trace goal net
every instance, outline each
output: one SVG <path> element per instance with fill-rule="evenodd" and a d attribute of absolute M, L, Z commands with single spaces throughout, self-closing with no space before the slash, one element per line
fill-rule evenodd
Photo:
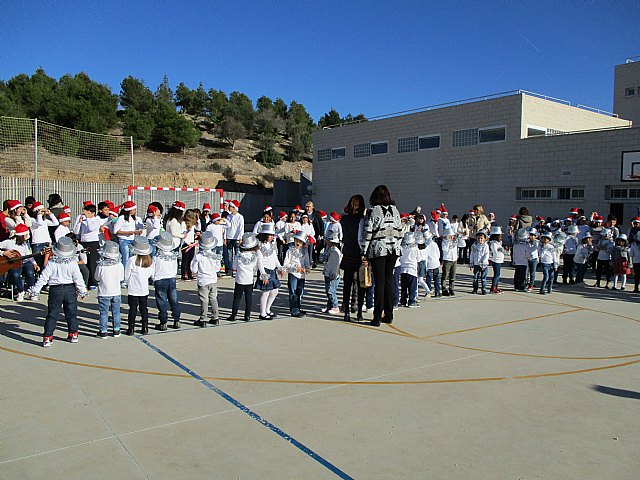
<path fill-rule="evenodd" d="M 221 212 L 224 199 L 224 193 L 223 189 L 203 188 L 158 187 L 154 186 L 130 186 L 128 189 L 128 199 L 134 201 L 138 206 L 138 211 L 144 212 L 150 202 L 158 202 L 163 205 L 166 213 L 174 202 L 179 200 L 185 204 L 187 209 L 197 208 L 202 210 L 204 204 L 209 203 L 212 212 Z"/>

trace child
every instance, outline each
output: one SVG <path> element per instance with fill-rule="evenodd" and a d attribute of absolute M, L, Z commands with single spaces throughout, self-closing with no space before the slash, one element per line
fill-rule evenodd
<path fill-rule="evenodd" d="M 205 231 L 211 232 L 216 241 L 216 245 L 213 249 L 213 252 L 217 255 L 223 255 L 223 246 L 225 238 L 226 228 L 226 220 L 223 219 L 219 213 L 213 213 L 210 218 L 210 221 L 207 225 Z"/>
<path fill-rule="evenodd" d="M 280 282 L 276 276 L 283 274 L 282 266 L 277 257 L 277 249 L 275 241 L 275 231 L 273 223 L 262 223 L 257 237 L 260 244 L 260 251 L 262 255 L 262 264 L 265 272 L 268 276 L 268 282 L 264 282 L 259 278 L 256 279 L 255 289 L 256 288 L 262 291 L 260 302 L 260 320 L 271 320 L 277 316 L 270 310 L 277 296 L 280 286 Z"/>
<path fill-rule="evenodd" d="M 444 236 L 442 242 L 442 257 L 443 261 L 442 272 L 442 294 L 445 296 L 455 296 L 454 287 L 456 272 L 456 266 L 458 257 L 457 238 L 457 233 L 450 228 L 446 228 L 444 231 Z M 445 288 L 447 283 L 449 288 Z"/>
<path fill-rule="evenodd" d="M 155 327 L 156 330 L 163 331 L 167 331 L 168 310 L 171 308 L 174 329 L 178 329 L 181 327 L 180 322 L 181 311 L 179 306 L 176 285 L 177 260 L 179 252 L 175 248 L 174 238 L 172 234 L 166 231 L 160 234 L 156 243 L 156 255 L 153 262 L 154 268 L 153 276 L 159 322 Z"/>
<path fill-rule="evenodd" d="M 152 204 L 149 204 L 147 211 L 147 217 L 145 221 L 146 237 L 150 244 L 152 248 L 152 256 L 155 255 L 155 244 L 159 235 L 160 235 L 162 228 L 162 214 L 159 208 Z"/>
<path fill-rule="evenodd" d="M 20 302 L 24 300 L 25 294 L 25 286 L 28 291 L 35 283 L 35 272 L 40 270 L 34 258 L 20 260 L 20 266 L 10 269 L 7 273 L 8 278 L 15 288 L 16 294 L 15 301 Z M 29 229 L 24 223 L 18 223 L 10 234 L 10 238 L 0 243 L 0 248 L 7 250 L 12 250 L 16 251 L 22 256 L 28 256 L 32 255 L 31 249 L 28 242 L 29 236 Z M 30 299 L 37 300 L 37 296 L 30 296 Z M 25 278 L 22 278 L 23 273 Z"/>
<path fill-rule="evenodd" d="M 315 231 L 313 225 L 310 223 L 308 214 L 305 211 L 300 217 L 301 226 L 300 230 L 306 235 L 307 239 L 307 245 L 308 255 L 311 260 L 313 258 L 314 242 L 310 239 L 315 237 Z M 337 231 L 334 229 L 328 231 L 335 232 Z M 325 243 L 328 244 L 325 239 Z M 340 225 L 339 223 L 336 225 Z"/>
<path fill-rule="evenodd" d="M 442 293 L 440 277 L 440 261 L 441 255 L 439 247 L 432 237 L 431 231 L 427 229 L 422 232 L 425 240 L 426 250 L 426 282 L 430 290 L 435 292 L 434 298 L 442 297 Z"/>
<path fill-rule="evenodd" d="M 145 237 L 136 236 L 132 245 L 131 254 L 133 255 L 128 259 L 125 271 L 125 279 L 128 290 L 128 296 L 127 298 L 129 307 L 128 320 L 128 326 L 126 334 L 130 336 L 134 334 L 135 319 L 137 314 L 137 310 L 140 310 L 142 323 L 141 334 L 148 334 L 148 308 L 149 280 L 155 273 L 154 262 L 151 256 L 151 247 L 148 241 Z M 156 303 L 160 304 L 158 289 L 156 287 Z"/>
<path fill-rule="evenodd" d="M 640 279 L 640 231 L 636 235 L 636 241 L 631 244 L 630 251 L 630 258 L 633 265 L 634 277 L 634 293 L 639 293 Z"/>
<path fill-rule="evenodd" d="M 120 313 L 121 303 L 121 294 L 120 285 L 124 278 L 124 268 L 121 261 L 118 243 L 106 240 L 100 253 L 101 257 L 97 263 L 95 275 L 98 286 L 99 329 L 97 336 L 102 339 L 108 338 L 108 326 L 109 310 L 111 312 L 113 331 L 113 337 L 120 337 L 121 317 Z"/>
<path fill-rule="evenodd" d="M 83 209 L 83 214 L 79 216 L 72 232 L 78 237 L 80 242 L 88 249 L 88 259 L 87 266 L 89 270 L 89 278 L 88 283 L 90 291 L 96 289 L 95 272 L 97 262 L 99 258 L 99 242 L 100 228 L 103 222 L 100 218 L 96 216 L 97 207 L 90 202 L 85 202 Z"/>
<path fill-rule="evenodd" d="M 581 242 L 578 246 L 573 261 L 576 268 L 576 275 L 575 284 L 579 284 L 583 283 L 586 270 L 590 257 L 593 251 L 592 241 L 592 237 L 590 233 L 586 232 L 581 240 Z"/>
<path fill-rule="evenodd" d="M 474 276 L 472 293 L 477 295 L 479 286 L 481 289 L 481 294 L 486 296 L 486 281 L 488 270 L 490 251 L 489 247 L 486 242 L 487 235 L 484 230 L 479 230 L 476 234 L 476 242 L 471 246 L 470 261 L 470 265 L 473 269 Z"/>
<path fill-rule="evenodd" d="M 193 260 L 195 253 L 195 248 L 197 244 L 196 239 L 199 234 L 200 224 L 199 215 L 197 211 L 192 209 L 187 209 L 184 216 L 185 221 L 186 231 L 184 239 L 184 245 L 181 250 L 182 254 L 181 263 L 181 277 L 183 281 L 188 281 L 195 280 L 194 272 L 190 268 L 191 261 Z"/>
<path fill-rule="evenodd" d="M 428 252 L 423 231 L 424 232 L 426 230 L 418 230 L 415 235 L 415 239 L 418 250 L 417 282 L 419 287 L 422 287 L 425 291 L 424 297 L 428 297 L 430 294 L 430 289 L 425 280 L 427 272 L 426 263 L 428 256 Z M 416 298 L 417 296 L 417 290 L 416 292 Z"/>
<path fill-rule="evenodd" d="M 501 269 L 504 262 L 504 249 L 502 243 L 502 230 L 500 226 L 495 226 L 490 228 L 489 255 L 489 264 L 492 266 L 493 274 L 490 292 L 496 294 L 503 294 L 502 290 L 498 288 L 500 279 Z"/>
<path fill-rule="evenodd" d="M 418 308 L 416 295 L 417 289 L 417 276 L 418 254 L 418 248 L 415 241 L 415 235 L 411 232 L 406 232 L 401 243 L 402 251 L 400 258 L 401 288 L 400 305 L 410 308 Z"/>
<path fill-rule="evenodd" d="M 326 308 L 321 309 L 323 313 L 328 313 L 332 315 L 338 315 L 340 312 L 338 305 L 337 291 L 340 281 L 340 265 L 342 257 L 338 235 L 335 231 L 330 231 L 325 239 L 326 243 L 329 247 L 329 250 L 325 252 L 325 256 L 326 260 L 323 273 L 324 277 L 325 291 L 327 295 L 327 303 Z"/>
<path fill-rule="evenodd" d="M 603 273 L 605 274 L 606 282 L 605 288 L 609 289 L 609 283 L 611 279 L 611 254 L 615 245 L 610 239 L 611 235 L 610 230 L 606 229 L 602 229 L 600 233 L 600 240 L 595 246 L 595 250 L 597 254 L 596 261 L 596 287 L 601 287 L 601 278 Z"/>
<path fill-rule="evenodd" d="M 329 231 L 337 232 L 336 233 L 340 242 L 342 243 L 343 235 L 342 226 L 340 223 L 340 215 L 334 211 L 329 214 L 329 222 L 326 227 L 325 232 L 325 239 Z"/>
<path fill-rule="evenodd" d="M 628 265 L 630 259 L 627 235 L 625 234 L 619 234 L 615 241 L 615 247 L 612 251 L 611 262 L 614 279 L 613 290 L 618 290 L 618 281 L 621 282 L 620 290 L 625 290 L 626 285 L 627 275 L 631 273 Z"/>
<path fill-rule="evenodd" d="M 60 238 L 65 237 L 68 233 L 72 233 L 69 227 L 71 222 L 71 217 L 68 213 L 62 212 L 58 216 L 59 225 L 54 232 L 54 241 L 56 242 L 60 240 Z"/>
<path fill-rule="evenodd" d="M 544 295 L 547 293 L 552 293 L 554 274 L 554 264 L 556 259 L 554 250 L 556 248 L 551 244 L 552 238 L 551 233 L 546 232 L 541 235 L 539 245 L 539 253 L 540 263 L 542 267 L 543 275 L 542 283 L 541 284 L 539 294 Z"/>
<path fill-rule="evenodd" d="M 284 263 L 285 247 L 284 236 L 286 225 L 286 221 L 287 215 L 285 211 L 280 211 L 279 216 L 279 220 L 275 223 L 276 236 L 276 240 L 278 251 L 278 259 L 282 265 Z"/>
<path fill-rule="evenodd" d="M 33 208 L 34 216 L 31 228 L 31 249 L 34 254 L 41 252 L 45 248 L 51 246 L 50 228 L 58 228 L 59 222 L 53 213 L 45 208 L 41 202 L 33 202 Z M 43 256 L 36 257 L 36 262 L 41 269 L 44 265 Z"/>
<path fill-rule="evenodd" d="M 212 315 L 208 323 L 214 325 L 219 325 L 219 310 L 217 298 L 217 283 L 218 273 L 221 267 L 221 255 L 215 251 L 218 244 L 215 235 L 210 231 L 206 231 L 201 236 L 199 242 L 199 251 L 194 257 L 191 263 L 191 270 L 197 275 L 198 295 L 201 307 L 199 319 L 194 324 L 195 326 L 204 327 L 207 321 L 209 306 L 211 304 Z"/>
<path fill-rule="evenodd" d="M 512 260 L 515 268 L 514 277 L 514 289 L 517 291 L 527 291 L 527 273 L 529 253 L 528 252 L 528 233 L 526 228 L 520 228 L 515 232 L 514 239 L 514 243 L 512 249 Z"/>
<path fill-rule="evenodd" d="M 575 255 L 577 251 L 579 243 L 577 236 L 579 232 L 578 226 L 572 224 L 567 227 L 567 237 L 564 244 L 564 248 L 562 256 L 563 262 L 563 272 L 562 276 L 563 280 L 563 284 L 567 284 L 567 278 L 569 284 L 575 284 L 575 270 L 576 268 L 574 262 Z"/>
<path fill-rule="evenodd" d="M 528 227 L 529 239 L 526 244 L 525 253 L 526 251 L 529 278 L 526 290 L 529 292 L 533 291 L 535 287 L 536 270 L 539 262 L 539 251 L 538 230 L 532 227 Z"/>
<path fill-rule="evenodd" d="M 48 305 L 48 311 L 44 326 L 43 347 L 50 347 L 53 341 L 53 336 L 60 311 L 63 308 L 68 326 L 68 335 L 67 340 L 73 343 L 78 343 L 77 295 L 82 299 L 86 297 L 87 291 L 77 263 L 76 251 L 72 239 L 63 236 L 52 249 L 53 257 L 49 259 L 38 280 L 30 292 L 31 297 L 37 296 L 45 284 L 49 284 Z"/>
<path fill-rule="evenodd" d="M 305 283 L 305 274 L 310 271 L 310 261 L 307 251 L 305 247 L 307 239 L 303 232 L 298 232 L 293 238 L 293 246 L 287 249 L 285 257 L 284 268 L 288 273 L 288 282 L 290 310 L 292 316 L 300 318 L 305 316 L 305 312 L 301 308 L 301 301 L 303 296 Z"/>
<path fill-rule="evenodd" d="M 232 322 L 236 321 L 236 317 L 243 294 L 245 298 L 245 305 L 244 322 L 250 321 L 252 305 L 253 281 L 253 276 L 256 271 L 260 271 L 260 280 L 266 285 L 269 281 L 269 275 L 265 272 L 262 261 L 262 255 L 259 250 L 260 246 L 256 235 L 252 233 L 243 234 L 239 252 L 235 257 L 233 263 L 233 269 L 236 273 L 235 278 L 234 295 L 231 315 L 227 320 Z"/>

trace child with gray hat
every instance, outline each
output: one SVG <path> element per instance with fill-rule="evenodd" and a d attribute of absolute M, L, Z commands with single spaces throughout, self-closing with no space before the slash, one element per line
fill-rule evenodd
<path fill-rule="evenodd" d="M 201 307 L 201 311 L 199 319 L 194 324 L 195 326 L 204 327 L 207 321 L 209 305 L 211 305 L 212 316 L 208 323 L 214 325 L 218 325 L 219 321 L 219 311 L 217 297 L 217 283 L 218 273 L 221 268 L 221 255 L 216 254 L 215 250 L 218 245 L 217 239 L 211 231 L 205 231 L 201 236 L 199 242 L 199 250 L 191 262 L 190 267 L 191 271 L 197 276 L 198 294 Z"/>
<path fill-rule="evenodd" d="M 176 282 L 178 250 L 175 250 L 174 238 L 171 233 L 165 231 L 161 233 L 156 242 L 156 255 L 154 258 L 154 270 L 153 277 L 159 321 L 155 328 L 161 331 L 167 331 L 168 311 L 171 307 L 172 316 L 174 321 L 173 328 L 179 330 L 181 313 L 178 301 Z"/>
<path fill-rule="evenodd" d="M 153 277 L 154 271 L 154 262 L 151 256 L 152 248 L 147 238 L 139 236 L 136 236 L 131 247 L 131 257 L 128 259 L 125 271 L 125 278 L 128 290 L 127 300 L 129 306 L 127 335 L 132 336 L 134 332 L 135 321 L 138 309 L 140 310 L 142 325 L 140 333 L 144 334 L 148 334 L 148 309 L 149 279 Z"/>
<path fill-rule="evenodd" d="M 235 281 L 233 302 L 231 315 L 227 320 L 232 322 L 236 320 L 236 316 L 239 309 L 240 302 L 243 296 L 245 297 L 245 306 L 244 321 L 248 322 L 250 318 L 252 306 L 253 286 L 254 272 L 260 271 L 260 280 L 266 285 L 269 281 L 269 275 L 266 273 L 262 263 L 262 255 L 259 249 L 259 242 L 255 234 L 251 233 L 244 233 L 241 239 L 240 250 L 233 260 L 233 269 L 236 273 Z"/>
<path fill-rule="evenodd" d="M 45 285 L 49 285 L 48 306 L 48 311 L 44 326 L 43 347 L 50 347 L 53 341 L 53 336 L 60 311 L 63 308 L 68 326 L 68 335 L 67 340 L 73 343 L 78 343 L 77 297 L 84 299 L 87 295 L 87 290 L 78 265 L 75 245 L 69 237 L 62 237 L 52 249 L 53 256 L 49 259 L 38 280 L 29 292 L 31 296 L 38 295 Z"/>
<path fill-rule="evenodd" d="M 103 246 L 100 252 L 100 258 L 97 263 L 95 274 L 96 281 L 99 282 L 98 287 L 99 329 L 97 336 L 102 339 L 108 338 L 108 324 L 109 312 L 111 312 L 113 331 L 113 336 L 117 338 L 120 334 L 121 318 L 120 312 L 121 304 L 121 290 L 120 285 L 124 278 L 124 268 L 121 261 L 119 245 L 112 241 L 106 241 Z"/>

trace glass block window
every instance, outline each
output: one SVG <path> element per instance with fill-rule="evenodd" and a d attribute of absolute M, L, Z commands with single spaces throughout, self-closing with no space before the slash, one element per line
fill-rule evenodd
<path fill-rule="evenodd" d="M 403 138 L 398 138 L 398 153 L 403 153 L 414 152 L 418 150 L 418 137 L 407 137 Z"/>
<path fill-rule="evenodd" d="M 369 143 L 363 143 L 365 144 L 360 144 L 354 145 L 354 158 L 358 158 L 367 157 L 371 155 L 371 144 Z"/>
<path fill-rule="evenodd" d="M 478 144 L 478 129 L 467 129 L 463 130 L 458 130 L 453 132 L 452 147 L 460 147 L 474 145 Z"/>
<path fill-rule="evenodd" d="M 387 154 L 388 150 L 388 142 L 379 142 L 377 143 L 371 143 L 371 155 L 374 155 Z"/>
<path fill-rule="evenodd" d="M 431 136 L 419 137 L 419 150 L 432 149 L 436 149 L 440 147 L 440 135 L 435 135 Z"/>
<path fill-rule="evenodd" d="M 332 155 L 332 150 L 330 149 L 323 149 L 321 150 L 317 150 L 317 160 L 320 161 L 327 161 L 331 159 Z"/>
<path fill-rule="evenodd" d="M 478 134 L 479 136 L 479 143 L 485 143 L 500 142 L 505 141 L 506 137 L 506 127 L 497 127 L 495 128 L 480 129 Z"/>
<path fill-rule="evenodd" d="M 346 157 L 346 149 L 347 148 L 343 147 L 341 148 L 337 148 L 331 149 L 331 159 L 334 160 L 345 159 Z"/>

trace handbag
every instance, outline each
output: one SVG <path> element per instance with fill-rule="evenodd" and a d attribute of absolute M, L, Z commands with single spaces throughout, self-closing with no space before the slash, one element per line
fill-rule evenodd
<path fill-rule="evenodd" d="M 371 267 L 367 264 L 362 264 L 359 268 L 358 272 L 359 280 L 359 286 L 362 288 L 368 288 L 373 285 Z"/>

